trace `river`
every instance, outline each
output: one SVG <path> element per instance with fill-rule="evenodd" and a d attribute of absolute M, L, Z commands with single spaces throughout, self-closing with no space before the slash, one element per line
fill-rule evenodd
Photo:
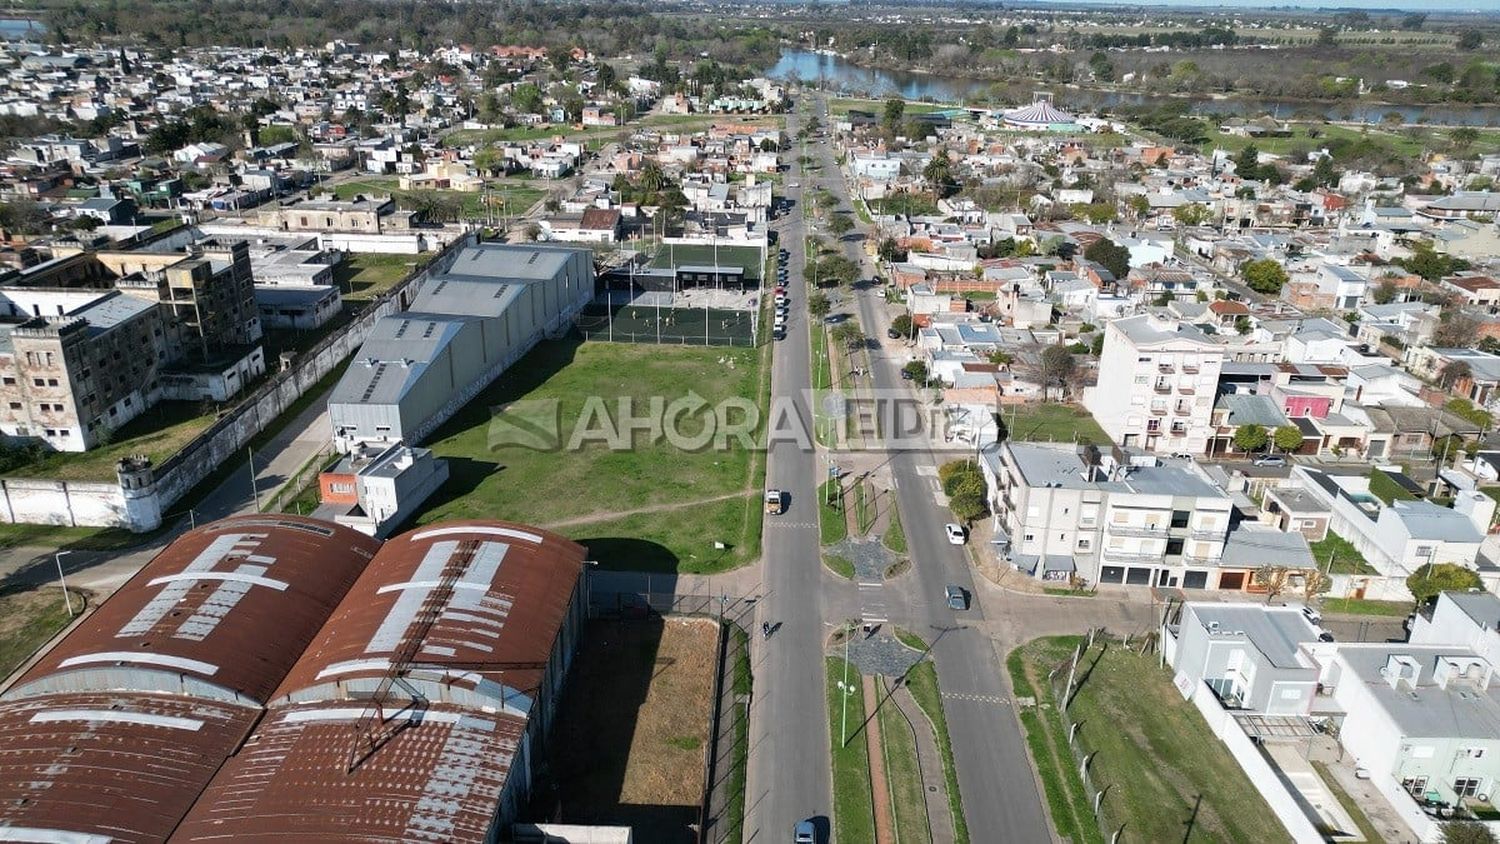
<path fill-rule="evenodd" d="M 39 39 L 45 35 L 46 27 L 42 22 L 36 20 L 12 18 L 2 18 L 0 22 L 0 40 L 32 40 Z"/>
<path fill-rule="evenodd" d="M 1389 112 L 1399 113 L 1407 124 L 1425 123 L 1445 125 L 1500 126 L 1500 106 L 1398 105 L 1373 103 L 1304 101 L 1254 97 L 1177 97 L 1088 89 L 1064 85 L 1047 87 L 1060 107 L 1083 111 L 1107 110 L 1124 105 L 1158 105 L 1187 102 L 1191 113 L 1254 117 L 1269 114 L 1282 118 L 1315 118 L 1347 122 L 1380 123 Z M 961 103 L 979 98 L 1018 104 L 1026 102 L 1040 82 L 1017 83 L 863 67 L 843 58 L 802 49 L 784 49 L 776 64 L 766 72 L 769 78 L 817 83 L 835 91 L 879 97 L 897 94 L 907 99 Z"/>

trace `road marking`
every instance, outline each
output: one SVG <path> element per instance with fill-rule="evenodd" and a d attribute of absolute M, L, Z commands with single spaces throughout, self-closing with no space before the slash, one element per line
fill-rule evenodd
<path fill-rule="evenodd" d="M 883 583 L 876 581 L 860 581 L 857 585 L 861 588 L 879 589 L 883 587 Z"/>
<path fill-rule="evenodd" d="M 934 491 L 933 496 L 935 501 L 940 508 L 946 508 L 947 504 L 946 497 L 941 489 L 939 489 Z"/>
<path fill-rule="evenodd" d="M 791 529 L 813 529 L 818 527 L 815 523 L 809 522 L 797 522 L 781 521 L 777 520 L 769 523 L 768 527 L 779 527 Z"/>
<path fill-rule="evenodd" d="M 930 465 L 918 465 L 915 470 L 918 475 L 936 478 L 938 474 L 937 467 Z"/>
<path fill-rule="evenodd" d="M 973 702 L 986 703 L 994 705 L 1008 705 L 1009 701 L 1004 697 L 993 695 L 988 695 L 973 693 L 959 693 L 945 692 L 941 695 L 945 698 L 969 702 Z"/>

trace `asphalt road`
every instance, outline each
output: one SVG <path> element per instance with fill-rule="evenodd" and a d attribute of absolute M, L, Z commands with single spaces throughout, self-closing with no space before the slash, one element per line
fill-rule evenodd
<path fill-rule="evenodd" d="M 745 841 L 789 841 L 795 822 L 816 817 L 826 842 L 832 790 L 825 692 L 823 607 L 819 597 L 822 577 L 816 489 L 821 471 L 812 452 L 791 438 L 779 437 L 772 441 L 767 464 L 767 486 L 784 491 L 787 503 L 784 513 L 766 518 L 763 539 L 763 597 L 757 609 L 758 620 L 781 625 L 769 640 L 753 635 L 752 653 L 755 682 L 752 709 Z M 806 283 L 802 277 L 804 242 L 801 204 L 772 225 L 779 231 L 780 245 L 789 251 L 789 291 L 792 301 L 785 340 L 773 341 L 771 392 L 774 402 L 790 400 L 803 431 L 812 430 L 807 395 L 811 385 Z M 800 166 L 794 156 L 787 174 L 788 182 L 801 179 Z M 793 135 L 801 121 L 793 115 L 787 123 Z M 790 189 L 790 197 L 800 204 L 801 190 Z"/>
<path fill-rule="evenodd" d="M 1018 723 L 1006 698 L 1007 692 L 992 643 L 986 632 L 970 625 L 983 621 L 983 609 L 975 602 L 968 611 L 951 610 L 944 600 L 945 587 L 953 583 L 976 595 L 966 552 L 948 542 L 942 527 L 952 516 L 935 498 L 935 477 L 917 473 L 919 467 L 931 467 L 960 455 L 936 457 L 927 450 L 890 451 L 889 464 L 895 487 L 896 499 L 914 565 L 915 578 L 901 582 L 916 593 L 903 596 L 909 625 L 930 642 L 940 681 L 967 823 L 974 842 L 1044 842 L 1050 840 L 1049 828 Z M 873 291 L 863 290 L 855 294 L 860 321 L 867 337 L 884 337 L 889 322 L 881 312 L 883 301 Z M 902 362 L 872 349 L 870 374 L 878 391 L 905 391 L 898 369 Z M 848 188 L 837 167 L 831 146 L 822 146 L 824 184 L 840 201 L 840 208 L 852 211 Z M 846 255 L 864 265 L 861 241 L 856 234 L 845 237 Z M 826 103 L 820 99 L 817 107 L 821 113 Z"/>

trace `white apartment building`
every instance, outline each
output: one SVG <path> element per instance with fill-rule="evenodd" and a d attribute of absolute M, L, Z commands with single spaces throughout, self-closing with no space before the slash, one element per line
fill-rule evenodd
<path fill-rule="evenodd" d="M 1161 453 L 1204 453 L 1212 434 L 1211 415 L 1221 368 L 1226 350 L 1188 323 L 1147 314 L 1112 321 L 1107 325 L 1096 385 L 1085 392 L 1084 404 L 1114 443 Z"/>
<path fill-rule="evenodd" d="M 1041 580 L 1066 581 L 1073 575 L 1091 584 L 1154 585 L 1192 589 L 1220 588 L 1219 568 L 1231 522 L 1232 499 L 1191 464 L 1164 466 L 1148 455 L 1127 463 L 1096 448 L 1010 442 L 982 450 L 982 465 L 989 491 L 998 551 L 1014 568 Z"/>

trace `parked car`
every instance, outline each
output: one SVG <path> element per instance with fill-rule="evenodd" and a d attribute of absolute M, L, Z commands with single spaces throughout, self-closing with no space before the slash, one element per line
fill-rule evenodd
<path fill-rule="evenodd" d="M 1281 455 L 1261 455 L 1253 459 L 1253 465 L 1267 467 L 1282 467 L 1287 465 L 1287 459 Z"/>
<path fill-rule="evenodd" d="M 962 587 L 955 585 L 948 585 L 945 589 L 945 594 L 947 606 L 951 609 L 956 610 L 963 611 L 968 609 L 968 596 L 966 591 Z"/>
<path fill-rule="evenodd" d="M 966 539 L 966 533 L 961 525 L 954 523 L 948 523 L 943 527 L 949 543 L 953 545 L 963 545 Z"/>

